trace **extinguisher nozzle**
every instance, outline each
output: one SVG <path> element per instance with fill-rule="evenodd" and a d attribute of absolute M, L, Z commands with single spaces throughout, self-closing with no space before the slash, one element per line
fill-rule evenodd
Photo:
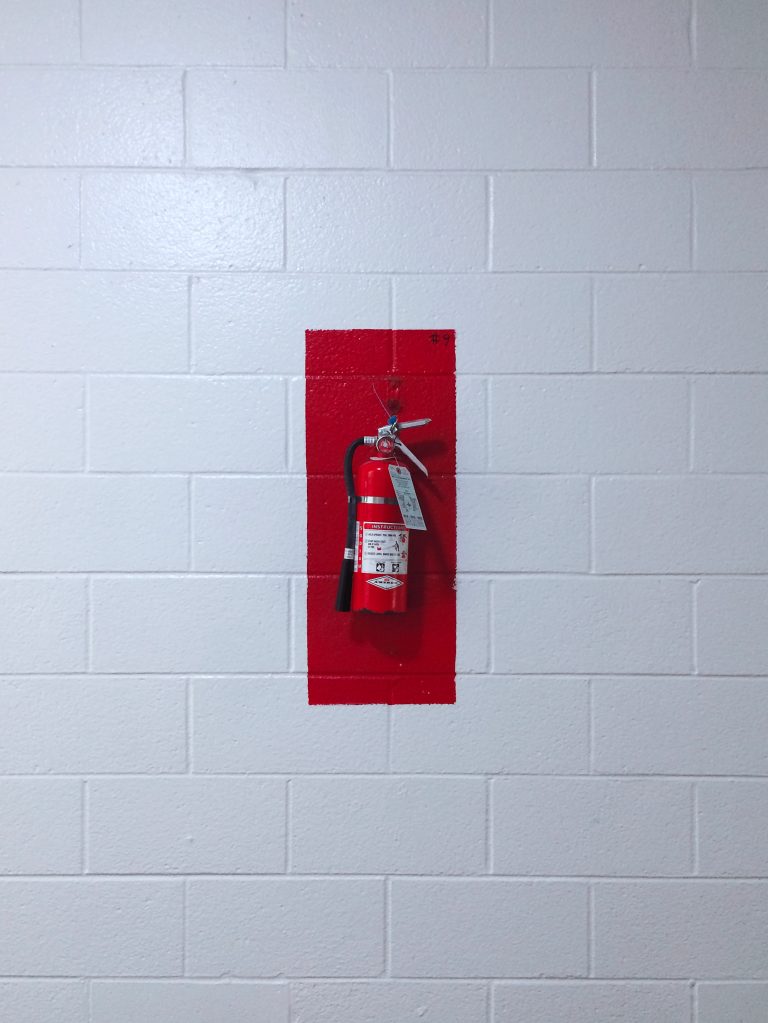
<path fill-rule="evenodd" d="M 335 610 L 341 612 L 350 612 L 351 598 L 354 562 L 344 557 L 340 572 L 335 606 Z"/>

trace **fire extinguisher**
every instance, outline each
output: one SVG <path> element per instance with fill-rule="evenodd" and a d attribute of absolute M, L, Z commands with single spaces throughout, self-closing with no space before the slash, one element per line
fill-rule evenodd
<path fill-rule="evenodd" d="M 384 427 L 379 428 L 376 436 L 364 436 L 353 441 L 347 449 L 344 462 L 344 474 L 348 503 L 347 534 L 335 606 L 337 611 L 404 612 L 407 606 L 407 584 L 409 528 L 405 525 L 389 468 L 396 465 L 398 450 L 408 457 L 426 476 L 427 468 L 399 438 L 400 431 L 425 425 L 432 421 L 428 418 L 399 423 L 396 416 L 391 416 Z M 356 450 L 362 446 L 374 448 L 376 453 L 354 470 L 353 461 Z M 395 473 L 402 472 L 410 485 L 410 476 L 405 469 L 396 468 Z"/>

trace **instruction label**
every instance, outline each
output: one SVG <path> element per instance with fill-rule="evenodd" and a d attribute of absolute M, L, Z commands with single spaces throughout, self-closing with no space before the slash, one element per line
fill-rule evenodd
<path fill-rule="evenodd" d="M 406 575 L 408 563 L 408 530 L 400 523 L 363 522 L 359 528 L 358 539 L 358 570 L 365 574 L 380 575 Z"/>
<path fill-rule="evenodd" d="M 410 473 L 404 466 L 390 464 L 389 471 L 395 493 L 405 525 L 410 529 L 423 530 L 427 528 L 422 514 Z"/>

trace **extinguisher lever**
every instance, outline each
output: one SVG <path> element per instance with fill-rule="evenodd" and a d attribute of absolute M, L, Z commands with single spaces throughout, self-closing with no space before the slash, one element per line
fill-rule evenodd
<path fill-rule="evenodd" d="M 409 448 L 398 438 L 395 441 L 395 447 L 401 451 L 427 476 L 429 475 L 427 468 Z"/>
<path fill-rule="evenodd" d="M 423 426 L 428 424 L 431 422 L 431 418 L 422 418 L 397 424 L 399 430 L 408 429 Z"/>

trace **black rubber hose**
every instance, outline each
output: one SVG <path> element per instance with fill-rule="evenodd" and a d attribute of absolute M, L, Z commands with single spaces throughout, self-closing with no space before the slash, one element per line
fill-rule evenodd
<path fill-rule="evenodd" d="M 339 576 L 335 607 L 336 611 L 345 612 L 350 611 L 352 585 L 354 566 L 354 555 L 356 540 L 356 506 L 357 502 L 354 484 L 353 461 L 355 450 L 364 444 L 364 438 L 360 437 L 351 443 L 346 452 L 344 462 L 344 476 L 348 502 L 347 525 L 345 549 Z"/>

